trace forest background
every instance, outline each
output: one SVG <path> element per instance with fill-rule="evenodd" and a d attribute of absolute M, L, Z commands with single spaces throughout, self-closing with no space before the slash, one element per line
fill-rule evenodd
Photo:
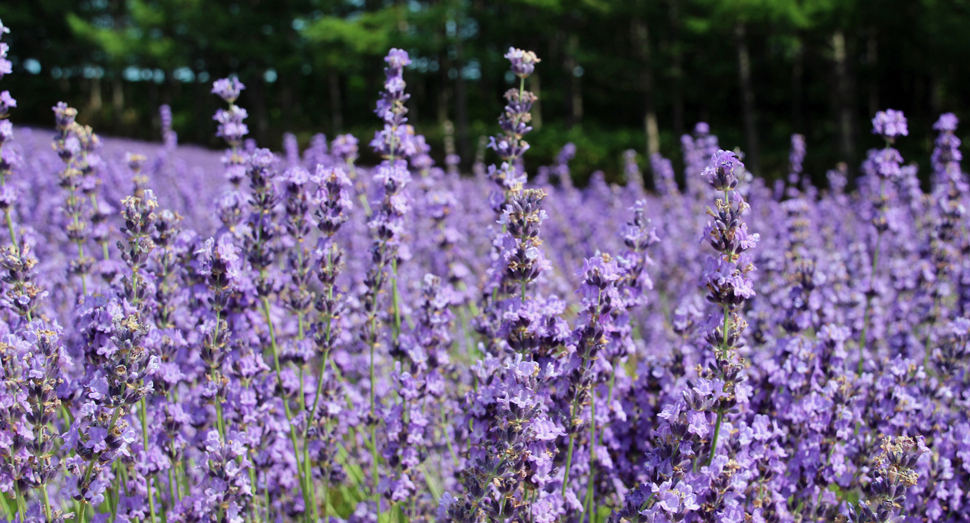
<path fill-rule="evenodd" d="M 527 88 L 539 94 L 527 168 L 550 163 L 565 142 L 578 146 L 572 172 L 580 185 L 598 168 L 612 181 L 623 182 L 622 151 L 635 148 L 647 169 L 646 154 L 660 151 L 680 165 L 680 137 L 699 121 L 709 122 L 725 148 L 741 147 L 751 170 L 771 180 L 786 174 L 791 133 L 804 133 L 809 148 L 806 170 L 820 183 L 826 170 L 843 160 L 854 170 L 868 149 L 880 141 L 869 134 L 869 120 L 878 109 L 893 108 L 906 112 L 911 135 L 897 146 L 905 158 L 919 162 L 925 183 L 932 143 L 931 126 L 941 112 L 953 112 L 966 121 L 970 109 L 970 0 L 131 0 L 17 0 L 0 2 L 0 21 L 16 30 L 6 37 L 15 74 L 5 79 L 5 88 L 18 93 L 17 123 L 53 128 L 52 104 L 62 100 L 80 109 L 79 120 L 102 134 L 160 141 L 158 106 L 170 104 L 180 142 L 220 147 L 211 117 L 220 101 L 209 93 L 212 81 L 234 73 L 248 86 L 240 103 L 249 110 L 252 136 L 262 145 L 280 149 L 283 132 L 293 132 L 305 147 L 314 133 L 352 133 L 367 142 L 380 121 L 371 113 L 383 78 L 381 58 L 391 46 L 409 50 L 414 62 L 404 74 L 411 96 L 409 117 L 419 133 L 425 134 L 441 164 L 445 130 L 452 125 L 465 171 L 482 151 L 482 138 L 495 130 L 503 92 L 513 85 L 502 53 L 511 46 L 534 50 L 542 60 Z"/>

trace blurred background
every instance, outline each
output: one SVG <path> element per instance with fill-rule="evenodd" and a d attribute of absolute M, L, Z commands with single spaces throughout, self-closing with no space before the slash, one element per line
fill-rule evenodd
<path fill-rule="evenodd" d="M 211 116 L 221 102 L 209 92 L 213 80 L 235 73 L 247 86 L 240 103 L 248 110 L 251 135 L 262 145 L 279 150 L 284 132 L 293 132 L 304 147 L 314 133 L 353 133 L 367 143 L 380 123 L 372 110 L 383 80 L 383 57 L 390 46 L 409 50 L 414 62 L 405 73 L 412 124 L 427 137 L 437 160 L 442 163 L 445 122 L 453 123 L 458 152 L 466 169 L 481 148 L 481 137 L 496 133 L 503 92 L 514 84 L 502 54 L 511 46 L 534 50 L 542 60 L 527 87 L 540 95 L 526 168 L 549 163 L 566 141 L 578 146 L 572 170 L 580 185 L 597 168 L 612 181 L 622 181 L 622 150 L 636 149 L 645 168 L 648 153 L 659 151 L 680 165 L 680 137 L 698 121 L 708 121 L 724 148 L 742 147 L 750 169 L 769 179 L 786 174 L 791 133 L 804 133 L 808 144 L 807 171 L 819 181 L 840 160 L 855 170 L 868 148 L 880 145 L 868 120 L 881 107 L 905 111 L 911 135 L 897 145 L 906 158 L 928 171 L 933 134 L 931 126 L 941 112 L 954 112 L 966 122 L 970 111 L 970 0 L 107 0 L 4 0 L 0 5 L 0 20 L 13 31 L 6 37 L 14 70 L 0 86 L 19 99 L 14 121 L 22 126 L 53 127 L 52 104 L 63 100 L 80 109 L 79 120 L 103 135 L 160 140 L 158 106 L 170 103 L 180 141 L 221 148 Z M 377 161 L 363 154 L 362 163 Z M 957 135 L 967 137 L 968 124 Z"/>

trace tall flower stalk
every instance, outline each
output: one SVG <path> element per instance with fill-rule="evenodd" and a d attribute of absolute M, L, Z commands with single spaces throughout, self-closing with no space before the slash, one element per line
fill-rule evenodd
<path fill-rule="evenodd" d="M 385 83 L 375 111 L 384 122 L 384 128 L 376 133 L 371 145 L 384 159 L 375 171 L 374 180 L 380 186 L 379 199 L 372 207 L 373 213 L 368 224 L 373 236 L 371 265 L 365 280 L 367 289 L 363 300 L 366 319 L 361 338 L 369 352 L 370 410 L 372 465 L 372 479 L 374 483 L 374 499 L 379 517 L 382 509 L 379 488 L 377 425 L 377 412 L 375 352 L 381 344 L 379 299 L 390 278 L 392 342 L 396 342 L 400 333 L 401 323 L 400 297 L 397 286 L 397 267 L 404 226 L 403 218 L 411 206 L 405 188 L 411 180 L 406 158 L 416 153 L 413 128 L 407 124 L 405 103 L 410 96 L 404 92 L 403 68 L 411 63 L 407 51 L 392 49 L 385 58 Z"/>
<path fill-rule="evenodd" d="M 743 334 L 747 325 L 742 315 L 745 302 L 755 296 L 749 274 L 756 269 L 753 262 L 745 253 L 756 245 L 761 236 L 748 232 L 747 224 L 741 218 L 750 208 L 738 191 L 739 178 L 744 171 L 744 165 L 734 153 L 722 150 L 714 154 L 711 163 L 701 174 L 710 186 L 722 196 L 715 200 L 715 207 L 707 210 L 710 220 L 705 230 L 705 236 L 718 255 L 707 260 L 703 280 L 708 292 L 707 300 L 722 308 L 721 321 L 704 337 L 713 350 L 713 363 L 710 367 L 711 379 L 719 381 L 724 390 L 713 406 L 716 416 L 708 463 L 712 462 L 716 454 L 724 414 L 735 405 L 734 389 L 741 377 L 744 362 L 737 351 L 744 345 Z"/>
<path fill-rule="evenodd" d="M 87 275 L 94 260 L 85 254 L 84 245 L 89 235 L 86 205 L 86 201 L 80 197 L 84 179 L 84 173 L 79 167 L 82 162 L 82 143 L 79 133 L 84 133 L 83 128 L 75 122 L 77 110 L 60 101 L 54 108 L 57 134 L 52 145 L 64 163 L 64 168 L 60 173 L 60 184 L 67 192 L 64 208 L 68 218 L 66 229 L 69 239 L 77 245 L 77 256 L 71 265 L 71 272 L 77 275 L 81 281 L 83 294 L 87 294 Z"/>
<path fill-rule="evenodd" d="M 890 110 L 878 112 L 872 121 L 874 134 L 880 135 L 885 141 L 884 149 L 870 152 L 869 162 L 871 171 L 879 180 L 879 194 L 873 198 L 873 211 L 872 224 L 876 231 L 876 242 L 871 257 L 871 268 L 861 331 L 859 341 L 859 357 L 857 367 L 857 374 L 862 374 L 866 357 L 865 351 L 868 342 L 867 337 L 873 297 L 875 293 L 873 286 L 877 272 L 883 235 L 889 228 L 889 219 L 888 215 L 889 199 L 886 193 L 886 182 L 899 178 L 901 174 L 902 155 L 892 146 L 897 137 L 908 135 L 907 120 L 901 111 Z"/>

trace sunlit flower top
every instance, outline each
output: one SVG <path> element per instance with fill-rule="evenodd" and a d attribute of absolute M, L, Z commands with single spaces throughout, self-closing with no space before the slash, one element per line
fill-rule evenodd
<path fill-rule="evenodd" d="M 887 109 L 888 110 L 878 112 L 872 120 L 873 128 L 873 133 L 881 135 L 889 141 L 899 136 L 908 136 L 907 120 L 902 111 Z"/>
<path fill-rule="evenodd" d="M 510 47 L 504 57 L 512 62 L 511 69 L 514 74 L 521 78 L 525 78 L 532 74 L 535 68 L 535 64 L 541 61 L 533 51 L 526 51 Z"/>
<path fill-rule="evenodd" d="M 216 80 L 213 84 L 212 93 L 218 95 L 230 104 L 235 102 L 241 93 L 241 91 L 245 89 L 245 85 L 240 82 L 237 77 L 232 77 Z"/>

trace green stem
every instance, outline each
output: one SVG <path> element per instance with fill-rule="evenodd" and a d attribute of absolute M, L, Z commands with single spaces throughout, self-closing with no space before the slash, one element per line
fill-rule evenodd
<path fill-rule="evenodd" d="M 177 498 L 176 490 L 177 488 L 173 476 L 176 476 L 173 473 L 173 467 L 170 466 L 167 472 L 168 479 L 169 495 L 170 508 L 174 506 L 176 502 Z"/>
<path fill-rule="evenodd" d="M 595 456 L 596 434 L 596 421 L 595 414 L 596 410 L 595 401 L 595 387 L 591 396 L 591 418 L 589 464 L 590 469 L 587 490 L 586 499 L 584 502 L 584 510 L 589 516 L 589 523 L 593 523 L 593 514 L 589 512 L 589 506 L 592 501 L 594 490 L 595 468 Z"/>
<path fill-rule="evenodd" d="M 83 242 L 77 239 L 76 243 L 78 248 L 78 261 L 81 262 L 84 258 Z M 84 295 L 87 295 L 87 291 L 85 275 L 82 272 L 80 275 L 82 283 L 82 290 Z M 73 219 L 73 223 L 76 228 L 80 228 L 80 219 L 78 214 L 74 212 Z M 72 200 L 76 202 L 77 198 L 74 189 L 72 189 L 69 197 L 69 201 Z"/>
<path fill-rule="evenodd" d="M 591 489 L 588 489 L 590 512 L 590 523 L 594 523 L 594 519 L 597 513 L 597 502 L 596 498 L 592 496 L 593 493 Z M 608 399 L 607 404 L 611 411 L 612 400 L 615 383 L 616 372 L 614 371 L 611 375 L 608 390 Z M 602 431 L 598 436 L 598 440 L 602 440 Z"/>
<path fill-rule="evenodd" d="M 376 432 L 376 421 L 371 427 L 371 442 L 372 464 L 372 479 L 374 483 L 374 498 L 378 514 L 378 522 L 380 522 L 381 516 L 381 498 L 378 489 L 379 480 L 378 459 Z"/>
<path fill-rule="evenodd" d="M 309 457 L 309 446 L 306 440 L 305 431 L 303 437 L 303 465 L 304 469 L 302 472 L 306 486 L 309 491 L 312 510 L 314 521 L 319 521 L 319 511 L 317 503 L 315 487 L 313 483 L 312 470 Z M 298 395 L 301 411 L 306 412 L 306 399 L 303 390 L 304 379 L 305 370 L 303 364 L 299 368 L 299 373 L 300 391 Z M 308 417 L 305 421 L 305 427 L 309 427 L 310 423 L 312 422 L 312 418 Z M 297 460 L 298 466 L 300 466 L 299 460 Z"/>
<path fill-rule="evenodd" d="M 255 494 L 257 487 L 257 475 L 256 471 L 254 467 L 249 467 L 249 474 L 251 489 L 253 493 L 253 502 L 249 508 L 251 522 L 255 523 L 256 519 L 255 515 L 258 510 L 258 498 Z"/>
<path fill-rule="evenodd" d="M 292 445 L 305 506 L 310 506 L 310 500 L 308 494 L 308 488 L 300 458 L 299 446 L 297 441 L 296 432 L 291 423 L 293 418 L 286 395 L 282 399 L 285 414 L 287 419 L 290 424 L 289 435 Z M 278 382 L 282 388 L 281 369 L 279 358 L 279 351 L 275 336 L 274 327 L 271 319 L 270 310 L 270 306 L 268 298 L 264 296 L 262 299 L 265 320 L 267 324 L 269 332 L 274 363 L 275 373 Z M 305 511 L 304 516 L 309 516 Z"/>
<path fill-rule="evenodd" d="M 20 491 L 18 482 L 16 478 L 13 480 L 14 485 L 16 498 L 15 498 L 18 509 L 18 513 L 20 517 L 21 521 L 25 521 L 26 517 L 26 502 Z"/>
<path fill-rule="evenodd" d="M 146 413 L 147 409 L 147 402 L 143 397 L 140 401 L 139 415 L 142 427 L 143 443 L 143 447 L 146 453 L 148 452 L 148 440 L 147 417 Z M 157 523 L 152 485 L 150 476 L 146 474 L 146 487 L 149 504 L 151 521 L 153 523 Z"/>
<path fill-rule="evenodd" d="M 216 394 L 214 401 L 217 418 L 216 423 L 217 432 L 218 431 L 222 442 L 225 443 L 226 439 L 226 433 L 224 417 L 223 417 L 221 392 Z M 212 337 L 213 343 L 218 343 L 221 320 L 220 321 L 221 310 L 218 308 L 215 309 L 216 320 Z M 211 370 L 212 370 L 214 374 L 217 369 L 214 366 Z M 221 350 L 221 346 L 217 349 Z"/>
<path fill-rule="evenodd" d="M 304 315 L 304 310 L 301 309 L 297 314 L 298 324 L 298 335 L 297 339 L 302 340 L 305 338 L 304 325 L 305 320 Z M 303 263 L 303 240 L 301 237 L 298 241 L 297 249 L 299 262 L 299 266 L 302 271 Z M 303 383 L 301 378 L 301 388 Z"/>
<path fill-rule="evenodd" d="M 326 318 L 325 341 L 327 349 L 322 356 L 320 370 L 317 387 L 312 405 L 312 409 L 308 414 L 312 417 L 316 415 L 324 382 L 324 377 L 329 358 L 329 349 L 331 341 L 332 325 L 332 317 L 328 314 Z M 333 300 L 334 292 L 333 286 L 327 286 L 327 296 L 328 302 Z M 327 249 L 327 265 L 329 268 L 332 264 L 332 250 Z M 304 432 L 304 439 L 306 436 L 306 429 L 310 428 L 308 423 Z"/>
<path fill-rule="evenodd" d="M 7 498 L 5 494 L 0 493 L 0 506 L 3 510 L 8 520 L 12 520 L 14 516 L 9 505 Z"/>
<path fill-rule="evenodd" d="M 723 307 L 723 322 L 722 341 L 720 349 L 721 351 L 721 355 L 724 356 L 728 349 L 728 339 L 729 317 L 729 308 L 726 304 Z"/>
<path fill-rule="evenodd" d="M 569 443 L 566 462 L 565 464 L 562 491 L 562 496 L 565 497 L 568 481 L 574 445 L 576 436 L 575 433 L 571 433 Z"/>
<path fill-rule="evenodd" d="M 379 481 L 378 460 L 376 433 L 376 406 L 375 387 L 376 383 L 375 370 L 375 356 L 377 317 L 376 307 L 378 296 L 377 290 L 380 289 L 385 269 L 381 267 L 378 273 L 371 304 L 369 323 L 368 343 L 369 347 L 369 376 L 370 388 L 369 392 L 370 406 L 370 414 L 372 423 L 371 430 L 372 476 L 374 489 L 373 493 L 379 520 L 381 519 L 381 500 L 378 488 Z M 380 253 L 382 259 L 387 244 L 382 241 L 379 247 Z"/>
<path fill-rule="evenodd" d="M 95 455 L 89 463 L 85 470 L 83 477 L 82 485 L 87 483 L 93 470 L 94 463 L 100 458 L 101 453 L 95 453 Z M 115 407 L 112 414 L 107 431 L 110 434 L 115 426 L 121 413 L 119 408 Z"/>
<path fill-rule="evenodd" d="M 392 276 L 391 281 L 394 316 L 394 323 L 392 331 L 392 340 L 396 343 L 399 337 L 401 329 L 401 325 L 400 296 L 398 286 L 397 257 L 392 262 Z"/>
<path fill-rule="evenodd" d="M 226 440 L 226 433 L 225 424 L 222 407 L 222 399 L 220 394 L 217 394 L 215 400 L 215 405 L 217 417 L 217 429 L 223 442 L 227 441 Z"/>
<path fill-rule="evenodd" d="M 717 417 L 715 425 L 714 435 L 712 441 L 712 445 L 710 454 L 708 458 L 707 463 L 709 465 L 711 464 L 715 455 L 723 416 L 723 412 L 719 410 L 717 414 Z"/>
<path fill-rule="evenodd" d="M 11 212 L 9 208 L 4 210 L 5 218 L 8 229 L 11 239 L 11 244 L 14 250 L 15 254 L 19 255 L 20 251 L 14 227 L 12 219 Z"/>
<path fill-rule="evenodd" d="M 264 480 L 264 494 L 266 506 L 266 522 L 272 521 L 271 514 L 271 503 L 270 496 L 268 488 L 268 482 Z"/>

